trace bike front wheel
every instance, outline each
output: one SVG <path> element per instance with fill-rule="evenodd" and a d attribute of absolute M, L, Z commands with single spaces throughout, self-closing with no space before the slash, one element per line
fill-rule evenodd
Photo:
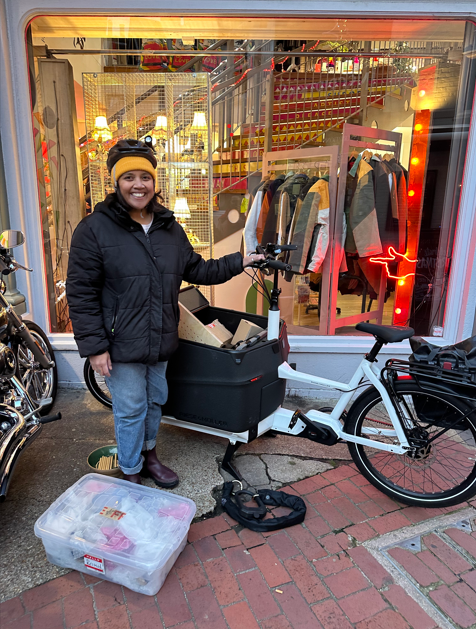
<path fill-rule="evenodd" d="M 403 411 L 412 424 L 411 434 L 419 440 L 419 445 L 401 456 L 365 445 L 348 443 L 349 450 L 356 465 L 367 480 L 384 493 L 394 499 L 406 504 L 425 507 L 445 507 L 461 503 L 476 494 L 476 408 L 463 400 L 439 393 L 424 391 L 415 382 L 396 382 L 395 390 Z M 360 395 L 350 410 L 345 425 L 345 433 L 393 444 L 398 442 L 396 435 L 386 434 L 377 431 L 393 431 L 392 423 L 380 394 L 374 387 Z"/>

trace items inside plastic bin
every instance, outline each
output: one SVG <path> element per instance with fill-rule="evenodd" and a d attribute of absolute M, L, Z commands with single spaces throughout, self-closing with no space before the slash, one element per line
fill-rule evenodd
<path fill-rule="evenodd" d="M 93 474 L 82 479 L 60 497 L 36 523 L 35 532 L 43 540 L 49 561 L 58 565 L 101 575 L 105 578 L 122 584 L 134 590 L 149 594 L 159 589 L 166 575 L 185 543 L 189 526 L 195 512 L 195 506 L 193 502 L 185 498 L 150 488 L 130 489 L 127 482 L 114 479 L 105 481 Z M 170 565 L 164 574 L 164 564 Z"/>

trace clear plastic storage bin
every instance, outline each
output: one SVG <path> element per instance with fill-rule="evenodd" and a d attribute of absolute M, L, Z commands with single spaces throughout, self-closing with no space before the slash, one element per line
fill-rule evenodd
<path fill-rule="evenodd" d="M 96 474 L 88 474 L 78 481 L 57 499 L 37 521 L 34 528 L 36 536 L 42 539 L 48 560 L 55 565 L 80 571 L 123 585 L 142 594 L 155 595 L 161 587 L 168 573 L 185 546 L 188 531 L 196 510 L 196 505 L 192 500 L 163 491 Z"/>

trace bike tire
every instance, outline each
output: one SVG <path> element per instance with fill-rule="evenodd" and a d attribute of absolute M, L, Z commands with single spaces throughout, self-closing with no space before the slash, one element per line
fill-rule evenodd
<path fill-rule="evenodd" d="M 97 375 L 94 371 L 90 363 L 89 358 L 87 358 L 84 364 L 83 373 L 85 382 L 88 389 L 95 399 L 108 408 L 112 409 L 112 399 L 106 384 L 104 378 Z"/>
<path fill-rule="evenodd" d="M 434 441 L 426 451 L 424 447 L 414 454 L 397 455 L 370 447 L 348 442 L 349 451 L 355 464 L 367 480 L 386 495 L 405 504 L 430 508 L 440 508 L 456 505 L 476 495 L 476 410 L 464 419 L 465 414 L 475 408 L 471 403 L 442 393 L 424 391 L 414 382 L 403 381 L 395 383 L 396 394 L 403 400 L 414 421 L 414 425 L 427 432 L 430 438 L 461 419 L 454 428 L 448 430 Z M 349 411 L 344 428 L 345 432 L 353 435 L 371 437 L 363 432 L 366 428 L 392 429 L 391 423 L 378 390 L 372 387 L 359 396 Z M 394 436 L 376 437 L 380 441 L 386 440 L 390 443 L 396 441 Z M 389 428 L 381 424 L 391 424 Z"/>
<path fill-rule="evenodd" d="M 51 403 L 41 408 L 40 415 L 43 416 L 50 414 L 56 398 L 58 386 L 58 376 L 56 363 L 53 367 L 46 369 L 41 368 L 33 370 L 35 371 L 32 381 L 28 381 L 28 368 L 32 369 L 36 361 L 32 353 L 21 338 L 17 337 L 16 341 L 13 345 L 17 361 L 17 375 L 28 392 L 34 401 L 39 402 L 39 400 L 50 397 L 52 399 Z M 34 339 L 42 348 L 49 360 L 55 361 L 54 352 L 47 336 L 40 326 L 33 322 L 28 320 L 22 321 L 26 325 Z"/>

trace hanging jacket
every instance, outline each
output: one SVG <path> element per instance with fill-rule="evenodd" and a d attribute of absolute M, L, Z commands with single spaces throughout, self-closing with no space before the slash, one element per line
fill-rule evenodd
<path fill-rule="evenodd" d="M 321 179 L 311 188 L 314 194 L 319 194 L 319 202 L 318 209 L 317 224 L 314 229 L 312 238 L 308 254 L 308 260 L 305 267 L 312 272 L 318 272 L 323 264 L 327 251 L 329 243 L 329 227 L 330 209 L 329 184 L 325 179 Z"/>
<path fill-rule="evenodd" d="M 397 193 L 398 216 L 399 234 L 399 245 L 398 252 L 402 253 L 406 252 L 407 240 L 408 202 L 407 189 L 407 178 L 408 174 L 406 170 L 399 164 L 394 157 L 386 162 L 396 175 Z"/>
<path fill-rule="evenodd" d="M 306 174 L 298 173 L 289 177 L 282 183 L 276 191 L 272 199 L 261 240 L 261 244 L 264 246 L 268 243 L 276 243 L 283 244 L 288 241 L 286 237 L 299 194 L 303 186 L 307 184 L 308 178 Z"/>
<path fill-rule="evenodd" d="M 243 241 L 244 243 L 243 252 L 245 256 L 256 250 L 256 247 L 259 243 L 256 235 L 257 225 L 262 208 L 263 198 L 270 184 L 270 178 L 265 178 L 255 192 L 252 203 L 247 215 L 245 226 L 243 233 Z"/>
<path fill-rule="evenodd" d="M 382 253 L 382 245 L 380 237 L 379 223 L 376 208 L 374 177 L 375 176 L 372 166 L 359 156 L 349 174 L 357 177 L 357 183 L 348 214 L 347 234 L 345 247 L 347 252 L 352 253 L 357 252 L 360 257 L 366 257 Z M 352 239 L 350 237 L 349 231 L 351 231 Z"/>
<path fill-rule="evenodd" d="M 276 192 L 285 180 L 284 174 L 271 179 L 264 195 L 262 205 L 257 224 L 256 232 L 257 243 L 264 243 L 264 234 L 269 217 L 272 201 Z M 266 243 L 272 241 L 266 241 Z"/>
<path fill-rule="evenodd" d="M 319 189 L 320 180 L 312 186 L 302 204 L 299 215 L 295 223 L 292 244 L 298 248 L 290 252 L 288 262 L 292 267 L 292 272 L 285 273 L 285 280 L 291 281 L 293 273 L 304 273 L 313 236 L 314 228 L 318 223 L 319 204 L 321 199 Z"/>
<path fill-rule="evenodd" d="M 287 244 L 293 244 L 293 240 L 295 227 L 296 223 L 301 211 L 302 205 L 308 193 L 311 188 L 318 180 L 318 176 L 311 176 L 309 180 L 305 186 L 303 186 L 296 202 L 296 206 L 292 217 L 288 235 L 288 239 Z"/>
<path fill-rule="evenodd" d="M 387 163 L 374 157 L 370 160 L 374 176 L 373 180 L 374 182 L 375 206 L 379 230 L 379 234 L 383 252 L 386 253 L 391 245 L 396 251 L 400 251 L 399 223 L 398 216 L 397 187 L 395 174 Z"/>
<path fill-rule="evenodd" d="M 66 292 L 75 337 L 81 357 L 101 354 L 109 350 L 112 362 L 153 364 L 168 360 L 178 346 L 178 325 L 179 319 L 178 294 L 182 281 L 206 285 L 223 283 L 243 271 L 243 258 L 238 252 L 218 259 L 205 261 L 191 246 L 183 229 L 176 221 L 172 212 L 164 208 L 154 214 L 152 224 L 147 235 L 139 223 L 135 222 L 119 203 L 115 194 L 111 194 L 95 207 L 95 211 L 80 222 L 73 234 L 69 259 Z"/>

